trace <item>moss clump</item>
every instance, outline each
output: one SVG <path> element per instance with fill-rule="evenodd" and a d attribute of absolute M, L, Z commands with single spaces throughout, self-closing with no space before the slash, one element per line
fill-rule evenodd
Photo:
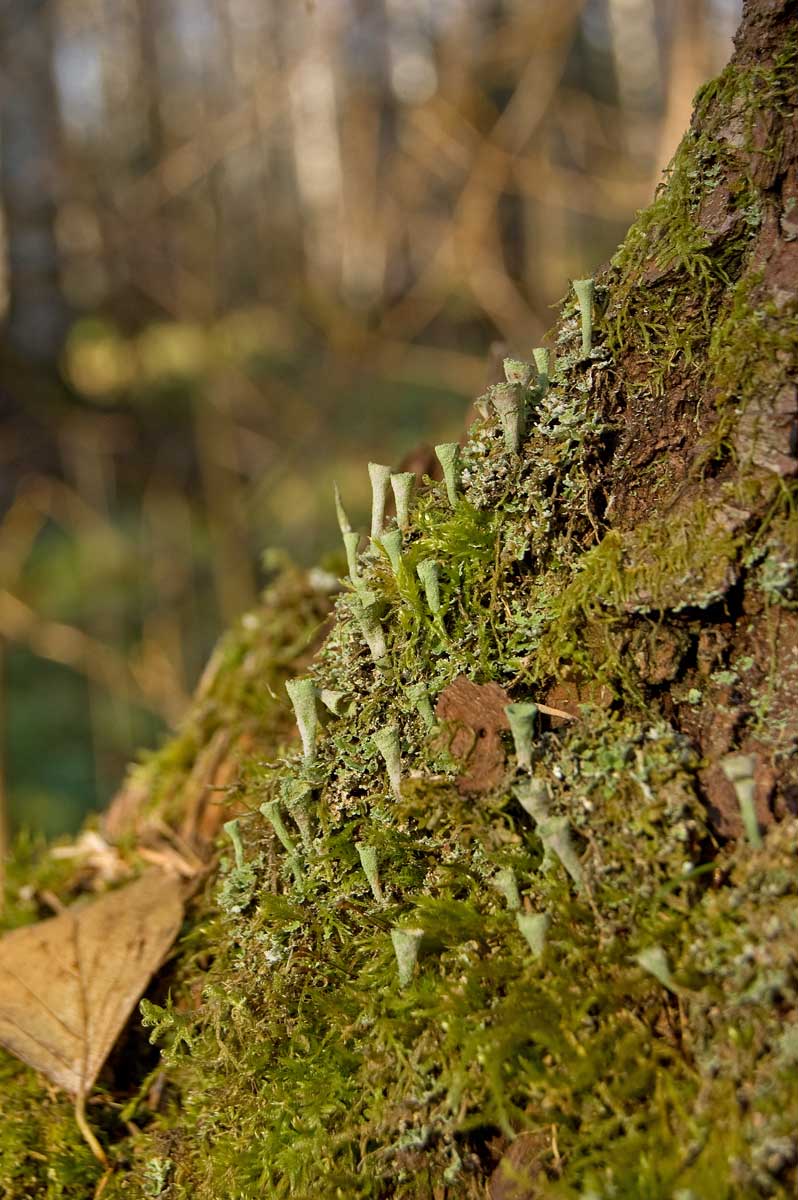
<path fill-rule="evenodd" d="M 669 1197 L 693 1194 L 716 1200 L 752 1194 L 788 1195 L 796 1156 L 786 1113 L 796 1111 L 790 1043 L 781 1044 L 785 1013 L 794 1019 L 797 952 L 793 824 L 771 831 L 761 852 L 719 847 L 706 823 L 695 748 L 651 702 L 644 678 L 621 650 L 642 620 L 716 602 L 706 580 L 710 545 L 725 568 L 741 569 L 751 538 L 734 529 L 721 538 L 706 504 L 695 500 L 677 525 L 653 518 L 632 533 L 596 533 L 585 498 L 596 427 L 571 365 L 554 381 L 544 403 L 529 394 L 531 434 L 522 461 L 507 455 L 496 423 L 481 423 L 464 453 L 463 494 L 454 511 L 435 486 L 418 500 L 397 571 L 380 556 L 361 558 L 359 586 L 370 591 L 384 631 L 387 659 L 375 665 L 355 615 L 356 593 L 341 592 L 331 633 L 310 663 L 303 656 L 325 604 L 304 575 L 287 569 L 268 590 L 262 611 L 228 641 L 179 742 L 150 763 L 150 796 L 180 807 L 174 790 L 223 723 L 259 731 L 233 796 L 249 811 L 239 819 L 243 858 L 227 843 L 169 974 L 170 992 L 142 1002 L 143 1019 L 161 1050 L 166 1086 L 156 1106 L 143 1083 L 127 1099 L 136 1133 L 106 1124 L 117 1169 L 104 1187 L 106 1196 L 239 1197 L 479 1197 L 504 1148 L 523 1130 L 546 1134 L 539 1166 L 546 1196 Z M 515 769 L 508 738 L 505 776 L 476 802 L 456 789 L 458 770 L 407 692 L 421 680 L 433 698 L 459 673 L 512 685 L 523 699 L 533 678 L 542 689 L 565 661 L 620 684 L 618 709 L 585 708 L 569 727 L 537 730 L 528 771 Z M 308 671 L 319 689 L 345 698 L 325 720 L 312 762 L 297 747 L 289 701 L 275 690 L 288 671 Z M 577 505 L 540 529 L 524 500 L 547 471 Z M 10 1185 L 9 1197 L 60 1195 L 30 1169 L 34 1149 L 9 1136 L 1 1150 L 28 1187 Z M 430 613 L 414 584 L 414 562 L 431 557 L 441 564 L 441 609 Z M 391 781 L 374 735 L 390 724 L 400 736 L 402 782 Z M 393 934 L 412 929 L 418 960 L 400 979 Z M 535 939 L 506 897 L 510 872 L 526 917 L 537 916 Z M 588 642 L 594 661 L 577 650 L 587 624 L 603 632 Z M 363 845 L 380 880 L 377 891 L 363 869 Z M 549 453 L 561 434 L 570 452 Z"/>
<path fill-rule="evenodd" d="M 541 737 L 533 779 L 552 815 L 566 819 L 582 865 L 585 886 L 576 889 L 555 855 L 549 855 L 509 784 L 474 809 L 441 777 L 410 787 L 399 803 L 377 794 L 330 819 L 295 877 L 284 854 L 278 893 L 266 888 L 269 829 L 252 827 L 248 854 L 261 886 L 243 912 L 224 904 L 225 872 L 217 894 L 221 911 L 211 937 L 218 956 L 206 972 L 192 977 L 192 1006 L 144 1007 L 171 1068 L 171 1110 L 158 1118 L 159 1138 L 172 1133 L 171 1195 L 425 1196 L 449 1185 L 460 1196 L 482 1196 L 490 1149 L 524 1128 L 548 1130 L 547 1195 L 671 1196 L 680 1185 L 710 1198 L 744 1195 L 753 1178 L 767 1179 L 771 1194 L 780 1194 L 773 1147 L 789 1166 L 787 1109 L 794 1101 L 792 1074 L 785 1070 L 774 1084 L 758 1063 L 768 1038 L 782 1030 L 784 1004 L 795 988 L 795 827 L 778 830 L 758 857 L 714 851 L 695 790 L 695 752 L 662 721 L 646 725 L 588 712 L 579 728 Z M 492 880 L 511 867 L 526 909 L 550 917 L 543 958 L 535 959 Z M 398 926 L 422 931 L 418 962 L 411 984 L 401 988 L 390 934 Z M 366 835 L 376 850 L 384 903 L 375 901 L 354 847 Z M 677 987 L 672 992 L 639 965 L 636 956 L 653 946 L 663 948 Z M 739 1082 L 757 1079 L 749 1110 L 739 1105 Z M 770 949 L 745 957 L 768 921 Z"/>
<path fill-rule="evenodd" d="M 772 137 L 764 148 L 757 140 L 757 123 L 778 114 L 789 124 L 797 98 L 798 36 L 792 28 L 771 65 L 734 62 L 698 93 L 691 128 L 680 143 L 653 204 L 640 214 L 613 261 L 612 298 L 604 323 L 608 345 L 617 356 L 633 350 L 647 365 L 647 382 L 655 394 L 662 392 L 670 375 L 676 370 L 721 373 L 733 363 L 735 382 L 743 377 L 739 364 L 761 341 L 740 326 L 740 317 L 754 317 L 755 305 L 745 304 L 753 283 L 742 271 L 748 251 L 764 217 L 761 181 L 756 176 L 762 154 L 776 164 L 784 149 L 782 137 Z M 739 284 L 727 297 L 727 288 L 739 278 Z M 716 328 L 716 321 L 734 323 Z"/>

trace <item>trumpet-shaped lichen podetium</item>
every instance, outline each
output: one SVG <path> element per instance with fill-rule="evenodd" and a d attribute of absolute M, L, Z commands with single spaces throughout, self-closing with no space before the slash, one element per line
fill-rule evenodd
<path fill-rule="evenodd" d="M 369 462 L 368 469 L 372 492 L 371 529 L 370 537 L 374 540 L 379 539 L 383 532 L 388 491 L 391 472 L 390 467 L 380 464 Z"/>
<path fill-rule="evenodd" d="M 519 387 L 510 383 L 500 383 L 490 388 L 490 397 L 501 423 L 505 446 L 508 453 L 517 454 L 520 449 L 524 428 L 524 395 Z"/>
<path fill-rule="evenodd" d="M 753 755 L 739 754 L 730 754 L 721 759 L 719 764 L 725 776 L 733 786 L 748 841 L 753 847 L 760 849 L 763 844 L 756 811 L 755 796 L 756 791 L 755 772 L 756 761 Z"/>
<path fill-rule="evenodd" d="M 268 820 L 278 838 L 290 856 L 296 856 L 296 847 L 283 821 L 280 811 L 280 807 L 278 801 L 268 801 L 260 805 L 260 813 Z"/>
<path fill-rule="evenodd" d="M 493 878 L 493 884 L 496 889 L 504 898 L 510 911 L 515 911 L 521 909 L 521 900 L 515 873 L 511 867 L 506 867 L 499 870 Z"/>
<path fill-rule="evenodd" d="M 526 913 L 518 911 L 516 915 L 516 922 L 519 930 L 525 939 L 534 958 L 540 959 L 544 953 L 546 937 L 551 920 L 547 914 L 538 914 Z"/>
<path fill-rule="evenodd" d="M 427 730 L 432 729 L 435 724 L 435 717 L 427 686 L 422 681 L 407 686 L 406 695 L 408 699 L 414 706 L 421 717 Z"/>
<path fill-rule="evenodd" d="M 531 770 L 535 728 L 538 711 L 538 706 L 532 702 L 511 703 L 505 707 L 505 713 L 508 718 L 515 746 L 518 767 L 527 770 Z"/>
<path fill-rule="evenodd" d="M 389 725 L 376 731 L 372 736 L 373 741 L 385 762 L 392 792 L 397 799 L 401 799 L 401 780 L 402 774 L 400 741 L 398 729 L 395 725 Z"/>
<path fill-rule="evenodd" d="M 459 483 L 459 469 L 460 447 L 459 443 L 443 443 L 435 446 L 435 452 L 443 470 L 446 490 L 450 506 L 455 509 L 457 502 Z"/>
<path fill-rule="evenodd" d="M 549 387 L 549 379 L 550 357 L 548 349 L 544 347 L 536 347 L 533 351 L 533 358 L 538 374 L 538 391 L 540 396 L 545 396 Z"/>
<path fill-rule="evenodd" d="M 343 539 L 349 574 L 353 586 L 357 587 L 361 585 L 361 580 L 358 565 L 358 549 L 361 535 L 357 532 L 349 530 L 343 533 L 342 537 Z"/>
<path fill-rule="evenodd" d="M 382 534 L 380 543 L 388 557 L 394 576 L 398 576 L 401 568 L 402 554 L 402 533 L 400 529 L 394 529 Z"/>
<path fill-rule="evenodd" d="M 441 608 L 439 578 L 439 567 L 436 561 L 428 558 L 418 563 L 416 569 L 424 590 L 426 600 L 431 612 L 436 615 Z"/>
<path fill-rule="evenodd" d="M 537 833 L 546 852 L 558 860 L 576 885 L 581 888 L 584 884 L 584 874 L 580 860 L 572 839 L 570 824 L 565 816 L 551 815 L 549 790 L 545 780 L 535 777 L 526 781 L 515 789 L 515 794 L 522 807 L 535 821 Z"/>
<path fill-rule="evenodd" d="M 404 531 L 408 529 L 410 524 L 410 506 L 416 482 L 416 476 L 414 472 L 399 472 L 391 475 L 390 480 L 395 500 L 397 526 Z"/>
<path fill-rule="evenodd" d="M 357 842 L 356 847 L 363 870 L 374 898 L 380 905 L 384 905 L 385 901 L 379 877 L 377 854 L 376 848 L 363 842 Z"/>
<path fill-rule="evenodd" d="M 517 385 L 524 389 L 528 384 L 531 377 L 531 368 L 529 364 L 522 361 L 506 357 L 503 361 L 503 366 L 506 382 L 512 385 Z"/>
<path fill-rule="evenodd" d="M 573 280 L 573 286 L 579 304 L 581 317 L 582 349 L 583 356 L 590 354 L 592 347 L 592 309 L 595 287 L 593 278 Z"/>
<path fill-rule="evenodd" d="M 635 961 L 667 989 L 677 995 L 686 989 L 681 988 L 673 977 L 667 955 L 663 947 L 657 944 L 643 949 L 635 957 Z"/>
<path fill-rule="evenodd" d="M 311 818 L 313 790 L 312 786 L 304 780 L 289 778 L 282 782 L 280 789 L 281 798 L 299 830 L 304 850 L 308 852 L 312 846 L 313 837 L 312 816 Z"/>
<path fill-rule="evenodd" d="M 361 535 L 353 530 L 347 514 L 344 508 L 338 484 L 334 482 L 333 486 L 337 518 L 344 545 L 350 579 L 354 587 L 360 586 L 357 555 Z"/>
<path fill-rule="evenodd" d="M 302 742 L 305 762 L 311 764 L 315 759 L 315 747 L 318 728 L 318 719 L 316 705 L 316 688 L 311 678 L 298 678 L 286 681 L 286 690 L 293 705 Z"/>
<path fill-rule="evenodd" d="M 239 818 L 234 818 L 224 823 L 223 828 L 233 847 L 236 866 L 240 870 L 244 865 L 244 853 L 243 846 L 240 834 Z"/>
<path fill-rule="evenodd" d="M 424 935 L 423 930 L 418 928 L 397 928 L 391 931 L 391 937 L 398 968 L 399 984 L 401 988 L 407 987 L 411 982 L 416 964 L 420 945 Z"/>
<path fill-rule="evenodd" d="M 340 531 L 343 534 L 351 531 L 352 527 L 347 514 L 344 508 L 340 491 L 337 482 L 333 482 L 333 488 L 337 519 Z"/>
<path fill-rule="evenodd" d="M 355 615 L 356 619 L 375 665 L 382 668 L 386 667 L 388 662 L 388 652 L 383 629 L 380 620 L 378 610 L 379 606 L 377 601 L 367 602 L 359 596 L 355 608 Z"/>

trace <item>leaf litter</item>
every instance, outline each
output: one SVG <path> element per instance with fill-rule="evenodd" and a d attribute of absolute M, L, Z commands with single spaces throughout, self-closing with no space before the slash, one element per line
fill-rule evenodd
<path fill-rule="evenodd" d="M 183 889 L 178 879 L 161 871 L 149 873 L 88 903 L 76 904 L 59 915 L 13 931 L 0 938 L 0 1044 L 73 1097 L 77 1124 L 96 1157 L 105 1163 L 105 1154 L 85 1118 L 85 1101 L 128 1018 L 176 938 L 183 919 Z"/>

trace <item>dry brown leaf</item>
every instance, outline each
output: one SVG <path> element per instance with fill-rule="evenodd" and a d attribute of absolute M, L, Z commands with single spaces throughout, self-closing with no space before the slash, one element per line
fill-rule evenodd
<path fill-rule="evenodd" d="M 436 705 L 436 715 L 453 729 L 449 747 L 452 754 L 463 762 L 466 769 L 456 782 L 460 792 L 488 792 L 500 783 L 506 768 L 506 757 L 499 732 L 510 728 L 504 709 L 511 699 L 506 691 L 495 683 L 477 684 L 460 675 L 442 691 Z"/>
<path fill-rule="evenodd" d="M 75 1098 L 78 1123 L 98 1157 L 103 1155 L 85 1121 L 83 1105 L 117 1037 L 174 940 L 182 923 L 183 903 L 180 883 L 168 874 L 154 872 L 86 904 L 74 906 L 62 914 L 12 932 L 0 938 L 0 1044 Z"/>
<path fill-rule="evenodd" d="M 504 709 L 512 701 L 507 692 L 497 683 L 477 684 L 461 674 L 440 693 L 435 710 L 437 717 L 448 725 L 450 732 L 448 747 L 453 756 L 463 763 L 465 770 L 456 780 L 458 789 L 463 793 L 487 793 L 500 784 L 506 770 L 506 756 L 500 733 L 511 728 Z M 571 721 L 579 720 L 574 714 L 550 705 L 538 703 L 539 712 L 554 719 Z"/>
<path fill-rule="evenodd" d="M 546 1177 L 543 1163 L 551 1156 L 549 1134 L 543 1131 L 524 1131 L 519 1134 L 510 1145 L 489 1181 L 489 1200 L 535 1200 L 544 1194 Z"/>

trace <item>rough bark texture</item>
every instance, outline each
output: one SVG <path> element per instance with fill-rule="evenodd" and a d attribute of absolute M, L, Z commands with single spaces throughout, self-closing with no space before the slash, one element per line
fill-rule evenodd
<path fill-rule="evenodd" d="M 772 608 L 773 586 L 761 587 L 763 573 L 778 592 L 779 564 L 794 560 L 798 530 L 792 517 L 774 527 L 768 548 L 731 560 L 712 540 L 740 542 L 760 527 L 777 495 L 786 495 L 798 469 L 798 373 L 796 319 L 798 276 L 798 124 L 789 73 L 796 71 L 795 42 L 798 7 L 793 3 L 748 3 L 731 66 L 699 95 L 691 128 L 675 160 L 669 182 L 602 282 L 608 297 L 606 317 L 615 354 L 612 373 L 602 378 L 601 393 L 618 427 L 597 494 L 614 530 L 650 530 L 650 518 L 682 527 L 700 509 L 699 533 L 711 552 L 684 575 L 684 595 L 668 597 L 685 615 L 655 633 L 646 670 L 651 685 L 662 692 L 668 714 L 708 759 L 703 778 L 711 811 L 721 833 L 734 837 L 742 831 L 732 788 L 715 764 L 734 745 L 759 755 L 756 781 L 761 820 L 798 808 L 798 763 L 786 752 L 793 730 L 785 726 L 783 744 L 775 730 L 786 715 L 798 709 L 798 622 L 794 609 Z M 764 746 L 752 729 L 751 704 L 774 660 L 782 664 L 772 697 L 771 744 Z M 736 680 L 712 678 L 731 657 L 753 662 Z M 686 703 L 672 685 L 678 674 L 683 691 L 700 690 L 701 706 Z M 712 599 L 692 637 L 690 606 Z M 631 598 L 632 605 L 648 601 L 645 592 Z"/>
<path fill-rule="evenodd" d="M 791 0 L 748 0 L 732 65 L 698 95 L 694 119 L 660 192 L 597 281 L 591 337 L 573 298 L 563 303 L 550 382 L 511 364 L 508 387 L 489 393 L 463 447 L 457 504 L 436 484 L 418 496 L 402 544 L 360 556 L 358 586 L 339 590 L 326 574 L 282 568 L 257 609 L 221 642 L 180 735 L 135 772 L 105 819 L 106 847 L 87 843 L 79 871 L 52 856 L 14 864 L 9 921 L 34 920 L 46 898 L 98 887 L 149 861 L 189 866 L 193 854 L 208 857 L 222 820 L 241 812 L 242 861 L 220 849 L 176 951 L 142 1012 L 164 1056 L 158 1061 L 132 1026 L 89 1113 L 115 1164 L 101 1192 L 108 1197 L 394 1197 L 406 1200 L 597 1198 L 704 1200 L 794 1195 L 798 1180 L 798 921 L 798 643 L 796 383 L 798 364 L 796 133 L 798 6 Z M 7 1198 L 90 1197 L 100 1172 L 73 1128 L 69 1107 L 12 1059 L 0 1059 L 0 1176 Z M 282 682 L 299 673 L 314 678 L 324 713 L 314 755 L 301 755 Z M 504 728 L 501 694 L 538 706 L 537 724 Z M 432 606 L 415 568 L 437 563 L 439 595 Z M 527 422 L 520 453 L 510 450 L 513 397 Z"/>

